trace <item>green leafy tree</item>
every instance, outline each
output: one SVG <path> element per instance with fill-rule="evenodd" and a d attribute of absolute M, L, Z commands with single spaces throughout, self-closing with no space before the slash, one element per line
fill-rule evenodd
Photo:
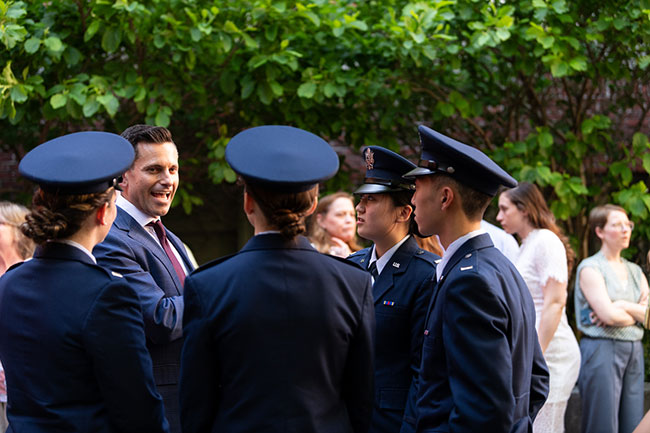
<path fill-rule="evenodd" d="M 32 1 L 0 0 L 0 146 L 20 156 L 44 139 L 83 128 L 119 131 L 135 121 L 170 126 L 182 150 L 184 182 L 178 200 L 188 212 L 201 203 L 200 182 L 234 182 L 235 174 L 222 159 L 230 136 L 254 124 L 290 123 L 322 135 L 336 145 L 357 151 L 362 145 L 377 144 L 408 153 L 417 149 L 416 125 L 422 123 L 483 149 L 519 178 L 540 184 L 556 215 L 571 236 L 580 258 L 588 254 L 587 213 L 595 203 L 616 202 L 628 209 L 639 228 L 631 255 L 639 259 L 648 247 L 650 199 L 645 182 L 650 166 L 648 146 L 650 1 L 518 0 L 510 2 L 475 0 L 396 1 L 290 0 L 86 0 Z M 342 173 L 327 186 L 334 188 L 349 186 L 350 173 L 360 170 L 344 160 Z"/>

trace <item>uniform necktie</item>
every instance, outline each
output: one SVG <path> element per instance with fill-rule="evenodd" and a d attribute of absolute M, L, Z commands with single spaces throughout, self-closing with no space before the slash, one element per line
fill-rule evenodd
<path fill-rule="evenodd" d="M 378 274 L 377 265 L 377 261 L 373 261 L 368 268 L 369 272 L 370 272 L 373 278 L 373 281 L 376 281 L 378 278 L 379 272 Z"/>
<path fill-rule="evenodd" d="M 160 219 L 159 220 L 148 223 L 147 226 L 153 227 L 158 239 L 166 254 L 170 260 L 175 271 L 179 278 L 182 286 L 185 278 L 185 272 L 172 250 L 167 238 L 166 232 L 164 227 Z"/>

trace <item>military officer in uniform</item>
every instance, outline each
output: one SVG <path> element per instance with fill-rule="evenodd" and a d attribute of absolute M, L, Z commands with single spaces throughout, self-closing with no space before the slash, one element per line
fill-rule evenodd
<path fill-rule="evenodd" d="M 14 266 L 0 280 L 0 357 L 5 368 L 8 391 L 9 432 L 51 433 L 86 432 L 108 433 L 127 432 L 168 432 L 162 400 L 155 387 L 151 360 L 146 347 L 143 316 L 137 293 L 120 276 L 97 265 L 91 251 L 107 234 L 116 215 L 115 192 L 116 178 L 131 165 L 135 154 L 129 142 L 114 134 L 98 132 L 80 132 L 57 138 L 38 146 L 24 157 L 19 166 L 20 174 L 40 184 L 33 197 L 33 208 L 22 227 L 23 233 L 38 244 L 33 259 Z"/>
<path fill-rule="evenodd" d="M 441 258 L 421 249 L 412 234 L 418 234 L 411 199 L 415 189 L 413 180 L 406 180 L 401 176 L 417 166 L 396 153 L 379 146 L 368 146 L 363 152 L 366 164 L 365 183 L 354 192 L 361 198 L 357 207 L 357 231 L 360 236 L 373 242 L 372 246 L 352 254 L 348 259 L 367 269 L 374 276 L 373 292 L 376 322 L 375 355 L 375 389 L 371 433 L 402 433 L 414 431 L 415 424 L 416 383 L 420 360 L 425 315 L 432 293 L 431 282 L 435 274 L 435 265 Z"/>
<path fill-rule="evenodd" d="M 255 231 L 255 236 L 235 255 L 220 259 L 201 267 L 185 280 L 184 344 L 181 361 L 180 399 L 182 428 L 185 433 L 214 432 L 367 433 L 372 407 L 374 311 L 370 275 L 344 259 L 319 254 L 301 234 L 305 231 L 304 219 L 316 209 L 319 182 L 334 175 L 338 168 L 338 158 L 328 143 L 311 133 L 289 126 L 262 126 L 246 130 L 233 137 L 226 148 L 226 159 L 244 182 L 244 210 Z"/>
<path fill-rule="evenodd" d="M 437 234 L 446 252 L 436 271 L 438 282 L 426 317 L 417 402 L 417 432 L 532 432 L 532 423 L 548 394 L 548 371 L 542 355 L 535 329 L 535 310 L 529 291 L 513 264 L 494 247 L 488 234 L 479 228 L 483 213 L 500 186 L 515 187 L 516 181 L 480 151 L 443 135 L 425 126 L 419 126 L 422 154 L 418 167 L 405 175 L 416 179 L 416 191 L 413 198 L 419 230 L 424 234 Z"/>

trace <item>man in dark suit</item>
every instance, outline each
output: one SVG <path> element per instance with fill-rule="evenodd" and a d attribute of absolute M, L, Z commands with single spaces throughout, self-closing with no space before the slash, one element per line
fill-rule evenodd
<path fill-rule="evenodd" d="M 374 309 L 369 274 L 352 263 L 317 252 L 304 236 L 304 218 L 316 209 L 319 181 L 331 177 L 338 168 L 338 157 L 327 142 L 309 132 L 286 126 L 261 126 L 243 131 L 231 139 L 226 150 L 226 160 L 245 182 L 244 209 L 256 235 L 236 254 L 202 266 L 187 279 L 186 290 L 185 338 L 182 356 L 180 400 L 183 433 L 367 433 L 372 409 Z"/>
<path fill-rule="evenodd" d="M 172 432 L 180 432 L 177 385 L 182 344 L 183 292 L 184 278 L 194 267 L 181 240 L 163 226 L 160 217 L 167 214 L 178 186 L 179 178 L 178 153 L 170 132 L 166 128 L 143 125 L 135 125 L 125 130 L 122 134 L 134 147 L 136 158 L 130 169 L 124 173 L 121 185 L 123 191 L 117 201 L 118 214 L 106 239 L 93 250 L 99 264 L 122 275 L 138 294 L 142 303 L 148 347 L 153 362 L 154 376 L 158 389 L 164 400 L 165 410 Z"/>
<path fill-rule="evenodd" d="M 548 371 L 537 339 L 534 304 L 526 285 L 512 263 L 494 247 L 488 234 L 479 228 L 483 213 L 500 186 L 516 187 L 515 180 L 479 150 L 458 142 L 424 126 L 419 126 L 422 150 L 419 167 L 406 174 L 416 178 L 416 192 L 413 198 L 418 226 L 422 234 L 437 234 L 446 251 L 436 271 L 438 282 L 426 317 L 417 403 L 417 432 L 532 432 L 532 422 L 548 395 Z"/>

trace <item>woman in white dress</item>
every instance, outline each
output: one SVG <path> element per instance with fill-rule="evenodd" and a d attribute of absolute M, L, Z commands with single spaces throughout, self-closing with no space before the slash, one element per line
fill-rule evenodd
<path fill-rule="evenodd" d="M 504 191 L 499 198 L 499 211 L 497 219 L 507 233 L 519 235 L 522 242 L 515 264 L 528 286 L 535 304 L 536 314 L 536 327 L 540 344 L 550 372 L 550 387 L 548 399 L 538 414 L 534 422 L 533 429 L 535 433 L 564 432 L 564 417 L 567 404 L 578 377 L 580 365 L 580 350 L 576 339 L 568 323 L 565 311 L 568 276 L 575 259 L 567 239 L 562 233 L 539 190 L 535 185 L 523 182 L 515 188 Z"/>

